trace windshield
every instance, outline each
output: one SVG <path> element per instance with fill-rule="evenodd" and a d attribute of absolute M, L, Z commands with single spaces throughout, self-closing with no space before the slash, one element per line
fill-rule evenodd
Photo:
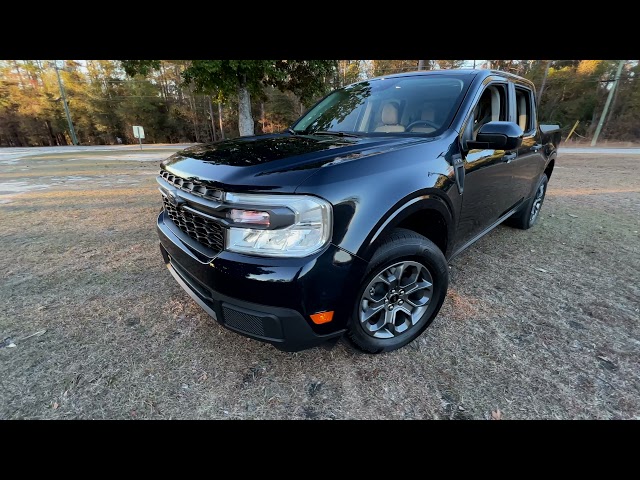
<path fill-rule="evenodd" d="M 375 79 L 354 84 L 335 91 L 322 100 L 297 122 L 293 127 L 294 132 L 307 134 L 320 131 L 365 134 L 397 135 L 416 134 L 431 136 L 438 135 L 448 127 L 468 87 L 470 76 L 452 76 L 437 74 Z"/>

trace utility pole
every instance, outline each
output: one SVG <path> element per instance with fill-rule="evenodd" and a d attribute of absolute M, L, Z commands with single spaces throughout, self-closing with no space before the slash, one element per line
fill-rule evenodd
<path fill-rule="evenodd" d="M 476 67 L 476 60 L 473 60 L 473 68 L 475 71 Z"/>
<path fill-rule="evenodd" d="M 78 145 L 78 142 L 74 128 L 71 118 L 67 102 L 64 87 L 60 75 L 58 66 L 56 61 L 54 61 L 54 68 L 55 68 L 59 85 L 61 96 L 63 103 L 68 123 L 73 145 Z"/>
<path fill-rule="evenodd" d="M 610 90 L 601 115 L 593 138 L 591 142 L 591 147 L 595 146 L 599 135 L 600 134 L 606 118 L 607 112 L 609 107 L 615 90 L 618 84 L 622 69 L 626 60 L 620 60 L 614 81 L 614 82 Z"/>

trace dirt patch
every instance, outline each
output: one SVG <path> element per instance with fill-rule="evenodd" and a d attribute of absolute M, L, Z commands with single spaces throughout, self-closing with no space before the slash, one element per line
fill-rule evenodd
<path fill-rule="evenodd" d="M 423 336 L 401 351 L 379 356 L 362 355 L 341 344 L 329 351 L 321 348 L 290 354 L 234 334 L 217 325 L 175 283 L 161 261 L 154 224 L 161 203 L 153 179 L 161 157 L 154 162 L 114 160 L 104 155 L 72 161 L 48 157 L 47 161 L 20 161 L 2 168 L 0 184 L 23 182 L 47 187 L 12 193 L 12 203 L 0 204 L 0 298 L 0 418 L 226 418 L 365 419 L 396 418 L 487 419 L 499 408 L 502 418 L 640 418 L 640 224 L 640 158 L 627 156 L 583 156 L 575 154 L 559 158 L 538 225 L 527 232 L 501 226 L 452 262 L 450 290 L 438 320 Z M 82 177 L 82 181 L 56 181 L 72 177 Z"/>

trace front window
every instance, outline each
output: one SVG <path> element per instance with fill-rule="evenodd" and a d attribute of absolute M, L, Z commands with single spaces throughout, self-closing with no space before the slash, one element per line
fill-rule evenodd
<path fill-rule="evenodd" d="M 470 76 L 453 76 L 437 74 L 375 79 L 354 84 L 333 92 L 320 102 L 296 123 L 293 128 L 296 133 L 309 134 L 317 131 L 385 135 L 394 134 L 405 134 L 438 135 L 448 127 L 468 87 Z"/>

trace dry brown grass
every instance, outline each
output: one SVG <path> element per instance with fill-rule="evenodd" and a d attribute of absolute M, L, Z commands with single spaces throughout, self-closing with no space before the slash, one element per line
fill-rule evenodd
<path fill-rule="evenodd" d="M 331 350 L 317 349 L 291 354 L 231 333 L 214 322 L 182 291 L 166 270 L 158 250 L 154 222 L 161 203 L 153 181 L 158 162 L 116 161 L 88 153 L 81 159 L 32 158 L 0 169 L 0 183 L 22 181 L 46 184 L 59 175 L 90 177 L 9 197 L 9 203 L 0 203 L 0 295 L 3 304 L 0 320 L 0 374 L 0 418 L 247 418 L 338 419 L 489 418 L 498 408 L 503 418 L 638 418 L 640 414 L 640 234 L 640 158 L 568 155 L 559 159 L 538 226 L 526 232 L 501 226 L 451 263 L 451 288 L 438 320 L 425 334 L 402 351 L 376 356 L 359 354 L 342 344 Z M 129 185 L 108 179 L 128 179 L 137 183 Z M 45 328 L 45 334 L 23 339 Z"/>

